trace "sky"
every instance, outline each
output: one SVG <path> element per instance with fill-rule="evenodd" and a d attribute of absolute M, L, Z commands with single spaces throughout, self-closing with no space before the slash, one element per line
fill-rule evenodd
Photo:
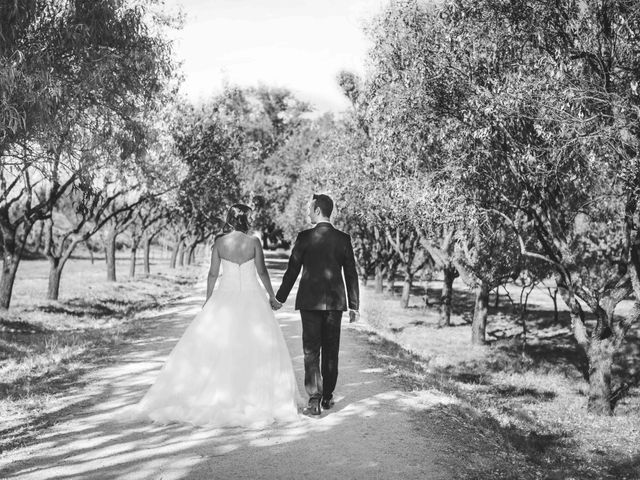
<path fill-rule="evenodd" d="M 336 73 L 344 69 L 364 74 L 369 42 L 363 28 L 387 1 L 385 0 L 165 0 L 170 10 L 181 9 L 185 16 L 184 28 L 176 35 L 176 55 L 183 63 L 184 84 L 181 91 L 192 100 L 208 97 L 220 91 L 225 83 L 243 86 L 255 86 L 259 84 L 289 88 L 301 99 L 312 103 L 318 113 L 344 110 L 348 105 L 336 83 Z"/>

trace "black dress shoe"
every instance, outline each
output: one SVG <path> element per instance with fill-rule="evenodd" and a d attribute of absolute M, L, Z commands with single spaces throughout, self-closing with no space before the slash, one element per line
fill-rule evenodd
<path fill-rule="evenodd" d="M 335 403 L 333 399 L 327 398 L 322 398 L 321 403 L 321 405 L 322 409 L 327 410 L 331 408 Z"/>
<path fill-rule="evenodd" d="M 308 409 L 307 409 L 309 414 L 314 415 L 321 415 L 320 398 L 313 398 L 309 400 Z"/>

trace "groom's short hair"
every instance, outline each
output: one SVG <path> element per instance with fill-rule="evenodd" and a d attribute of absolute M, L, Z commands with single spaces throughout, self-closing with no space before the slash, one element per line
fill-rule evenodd
<path fill-rule="evenodd" d="M 333 201 L 328 195 L 322 194 L 313 194 L 313 199 L 315 207 L 319 208 L 323 216 L 328 218 L 331 216 L 334 206 Z"/>

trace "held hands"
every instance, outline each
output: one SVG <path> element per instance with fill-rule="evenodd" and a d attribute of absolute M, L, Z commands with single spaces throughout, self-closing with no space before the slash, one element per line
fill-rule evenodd
<path fill-rule="evenodd" d="M 357 310 L 350 310 L 349 313 L 349 323 L 353 323 L 359 321 L 360 315 L 359 311 Z"/>
<path fill-rule="evenodd" d="M 278 301 L 275 297 L 270 297 L 269 302 L 271 306 L 272 310 L 276 311 L 280 309 L 283 305 L 283 304 Z"/>

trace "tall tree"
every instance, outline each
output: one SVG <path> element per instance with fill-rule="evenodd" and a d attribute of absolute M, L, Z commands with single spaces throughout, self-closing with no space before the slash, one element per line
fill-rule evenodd
<path fill-rule="evenodd" d="M 465 224 L 468 217 L 466 195 L 459 188 L 459 155 L 465 145 L 460 142 L 457 128 L 466 108 L 467 87 L 459 81 L 460 73 L 451 63 L 446 38 L 447 28 L 442 21 L 438 7 L 420 2 L 407 1 L 390 3 L 373 22 L 369 29 L 374 45 L 369 55 L 372 67 L 366 82 L 359 82 L 349 77 L 342 77 L 343 89 L 352 102 L 358 123 L 370 139 L 367 156 L 376 162 L 374 178 L 381 188 L 370 190 L 382 198 L 393 198 L 397 204 L 395 210 L 406 212 L 405 228 L 417 230 L 422 247 L 443 274 L 440 316 L 440 325 L 450 325 L 453 280 L 458 274 L 454 259 L 454 248 L 462 232 L 457 226 Z"/>
<path fill-rule="evenodd" d="M 185 165 L 185 174 L 177 191 L 176 204 L 176 218 L 174 224 L 176 239 L 171 263 L 175 266 L 178 252 L 178 248 L 193 248 L 213 233 L 218 232 L 224 223 L 224 214 L 229 205 L 242 199 L 238 171 L 246 153 L 252 147 L 247 143 L 242 124 L 237 119 L 238 103 L 243 104 L 243 100 L 236 89 L 229 89 L 200 106 L 187 105 L 178 112 L 173 130 L 176 154 Z M 186 238 L 190 238 L 189 245 L 183 245 Z"/>

